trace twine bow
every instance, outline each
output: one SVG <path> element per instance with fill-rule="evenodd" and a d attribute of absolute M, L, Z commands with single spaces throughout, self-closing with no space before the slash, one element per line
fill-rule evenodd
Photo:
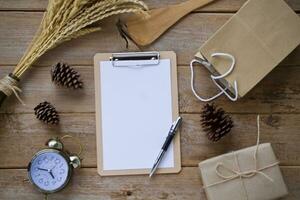
<path fill-rule="evenodd" d="M 16 85 L 19 83 L 8 75 L 1 79 L 0 82 L 0 89 L 6 96 L 10 96 L 13 92 L 21 104 L 25 106 L 25 104 L 21 98 L 20 97 L 18 93 L 22 92 L 22 90 Z"/>
<path fill-rule="evenodd" d="M 253 156 L 254 162 L 254 169 L 252 170 L 244 171 L 242 172 L 240 168 L 236 153 L 234 151 L 233 153 L 237 167 L 239 169 L 236 170 L 227 166 L 226 165 L 222 163 L 218 163 L 216 166 L 215 173 L 216 171 L 217 176 L 224 180 L 222 180 L 218 182 L 213 183 L 206 186 L 203 188 L 206 188 L 221 184 L 238 178 L 240 179 L 253 177 L 259 174 L 261 175 L 271 182 L 275 181 L 269 176 L 265 173 L 264 174 L 263 170 L 276 166 L 280 163 L 278 161 L 272 164 L 259 168 L 258 166 L 257 157 L 260 140 L 260 117 L 258 114 L 257 119 L 257 131 L 258 129 L 257 136 L 258 134 L 257 139 L 256 148 Z M 224 170 L 226 170 L 232 174 L 233 175 L 229 175 L 223 174 Z M 243 187 L 246 194 L 247 199 L 248 199 L 247 192 L 244 183 L 242 182 L 243 183 Z"/>

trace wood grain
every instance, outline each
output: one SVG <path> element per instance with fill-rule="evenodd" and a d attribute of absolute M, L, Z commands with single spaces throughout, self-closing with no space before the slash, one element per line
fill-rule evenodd
<path fill-rule="evenodd" d="M 8 0 L 0 0 L 0 10 L 35 10 L 40 11 L 45 10 L 48 0 Z M 216 0 L 216 2 L 204 8 L 200 9 L 198 9 L 198 11 L 209 12 L 234 12 L 238 10 L 246 1 L 247 0 Z M 161 6 L 174 4 L 177 3 L 183 2 L 185 0 L 163 0 L 165 1 L 157 0 L 145 0 L 145 1 L 150 8 L 156 8 Z M 300 9 L 300 2 L 297 0 L 286 0 L 286 1 L 294 10 L 299 11 Z"/>
<path fill-rule="evenodd" d="M 144 50 L 173 50 L 177 53 L 178 59 L 178 64 L 187 66 L 200 46 L 219 28 L 233 15 L 231 14 L 220 14 L 196 13 L 189 15 L 178 23 L 152 45 Z M 40 65 L 48 66 L 60 61 L 68 62 L 69 64 L 86 65 L 93 65 L 92 58 L 96 53 L 114 52 L 127 51 L 125 43 L 114 26 L 116 19 L 109 19 L 102 23 L 103 30 L 66 43 L 49 52 L 44 56 L 40 60 L 37 64 Z M 13 66 L 17 64 L 33 37 L 42 17 L 42 13 L 30 12 L 0 12 L 0 64 Z M 300 65 L 300 46 L 284 60 L 283 65 Z M 132 43 L 128 50 L 133 51 L 138 50 Z"/>
<path fill-rule="evenodd" d="M 69 134 L 78 137 L 82 142 L 85 149 L 83 153 L 83 165 L 86 167 L 96 167 L 96 156 L 95 119 L 94 114 L 69 113 L 71 114 L 61 114 L 61 126 L 57 127 L 52 126 L 48 126 L 35 119 L 34 114 L 1 114 L 0 117 L 0 168 L 22 168 L 26 167 L 34 153 L 43 148 L 45 143 L 49 138 Z M 256 122 L 256 115 L 251 114 L 247 115 L 243 114 L 233 115 L 233 119 L 235 123 L 235 127 L 231 133 L 219 143 L 212 143 L 206 137 L 200 126 L 200 116 L 197 114 L 182 114 L 184 123 L 182 128 L 181 141 L 182 166 L 196 166 L 201 161 L 208 158 L 234 150 L 255 145 L 257 135 Z M 262 115 L 261 130 L 261 143 L 268 142 L 272 143 L 275 152 L 282 165 L 300 165 L 300 151 L 299 147 L 300 141 L 300 135 L 296 130 L 300 130 L 300 115 L 282 114 L 280 115 Z M 78 146 L 68 143 L 69 150 L 78 151 Z"/>
<path fill-rule="evenodd" d="M 102 177 L 101 179 L 96 173 L 96 169 L 81 169 L 76 172 L 68 187 L 60 193 L 54 194 L 49 196 L 49 199 L 62 200 L 79 200 L 83 199 L 94 200 L 106 200 L 110 199 L 123 200 L 161 200 L 165 199 L 174 200 L 206 200 L 205 193 L 201 187 L 201 183 L 199 175 L 198 168 L 194 167 L 188 167 L 183 169 L 179 175 L 163 175 L 157 176 L 150 180 L 147 176 Z M 44 196 L 35 190 L 28 182 L 21 181 L 26 178 L 27 174 L 26 170 L 20 169 L 12 169 L 10 170 L 0 170 L 0 199 L 11 200 L 19 199 L 26 200 L 41 200 Z M 288 167 L 282 167 L 282 172 L 290 193 L 288 197 L 281 199 L 284 200 L 295 200 L 300 198 L 300 168 Z"/>
<path fill-rule="evenodd" d="M 94 104 L 93 57 L 95 53 L 126 51 L 125 43 L 120 37 L 115 27 L 111 25 L 117 19 L 109 19 L 100 24 L 103 28 L 103 31 L 69 42 L 51 51 L 41 59 L 34 69 L 27 73 L 22 81 L 21 86 L 24 91 L 22 98 L 27 102 L 27 107 L 20 106 L 13 96 L 0 110 L 0 199 L 11 200 L 17 199 L 30 200 L 39 200 L 44 197 L 28 183 L 21 181 L 27 177 L 26 167 L 33 153 L 43 148 L 46 140 L 52 137 L 70 134 L 79 138 L 85 147 L 83 164 L 85 168 L 77 171 L 69 187 L 60 193 L 52 195 L 49 199 L 66 200 L 105 200 L 109 199 L 118 200 L 155 200 L 160 199 L 177 200 L 206 200 L 205 195 L 202 189 L 197 165 L 199 161 L 230 151 L 254 145 L 256 140 L 256 113 L 262 113 L 261 132 L 261 142 L 271 142 L 275 152 L 281 163 L 282 172 L 291 194 L 283 200 L 293 200 L 300 199 L 300 134 L 300 88 L 300 46 L 294 51 L 256 87 L 240 101 L 233 103 L 222 97 L 215 102 L 233 115 L 235 126 L 231 134 L 218 143 L 209 142 L 201 128 L 199 112 L 204 104 L 197 101 L 190 91 L 190 73 L 188 64 L 199 47 L 240 8 L 246 0 L 219 0 L 214 3 L 189 15 L 178 23 L 156 42 L 145 50 L 173 50 L 177 53 L 180 66 L 178 71 L 179 87 L 180 111 L 184 119 L 181 140 L 183 171 L 179 174 L 157 176 L 151 182 L 146 176 L 100 177 L 96 174 L 96 158 Z M 0 0 L 0 78 L 9 73 L 19 60 L 35 33 L 47 4 L 48 0 Z M 54 86 L 50 80 L 50 66 L 59 61 L 63 61 L 73 65 L 82 75 L 85 84 L 84 91 L 76 92 Z M 61 125 L 57 127 L 48 126 L 35 119 L 32 108 L 43 100 L 47 100 L 54 104 L 60 113 L 61 117 Z M 203 68 L 196 68 L 196 89 L 205 96 L 211 95 L 216 89 L 207 78 L 208 74 Z M 181 2 L 184 0 L 144 0 L 152 8 Z M 285 0 L 295 11 L 300 12 L 300 0 Z M 68 142 L 66 147 L 75 152 L 78 147 Z M 130 44 L 129 51 L 138 50 L 134 45 Z"/>
<path fill-rule="evenodd" d="M 181 19 L 193 11 L 197 8 L 203 7 L 214 1 L 212 0 L 190 0 L 182 3 L 168 6 L 162 7 L 155 9 L 151 9 L 149 12 L 149 17 L 145 18 L 141 18 L 141 17 L 137 15 L 133 15 L 126 19 L 126 26 L 125 28 L 127 33 L 131 38 L 134 42 L 140 46 L 147 46 L 151 44 Z"/>
<path fill-rule="evenodd" d="M 50 67 L 36 67 L 26 74 L 20 85 L 24 92 L 21 96 L 27 104 L 26 108 L 18 102 L 15 97 L 11 97 L 3 106 L 0 110 L 0 113 L 32 113 L 35 106 L 42 101 L 47 100 L 55 105 L 59 112 L 63 113 L 78 112 L 82 113 L 91 112 L 95 112 L 94 93 L 94 80 L 93 67 L 89 66 L 76 66 L 75 68 L 81 75 L 84 82 L 84 89 L 79 91 L 70 90 L 55 86 L 50 79 Z M 300 92 L 299 88 L 300 82 L 300 67 L 296 66 L 280 66 L 272 71 L 271 73 L 243 98 L 235 103 L 230 102 L 227 98 L 222 97 L 215 102 L 227 111 L 231 113 L 300 113 Z M 199 113 L 204 104 L 196 99 L 192 93 L 190 85 L 190 69 L 186 66 L 178 66 L 179 97 L 180 113 Z M 206 69 L 202 67 L 195 67 L 195 88 L 202 96 L 211 96 L 217 92 L 215 87 L 209 79 L 209 75 Z M 0 67 L 0 74 L 8 74 L 12 69 L 12 67 Z"/>

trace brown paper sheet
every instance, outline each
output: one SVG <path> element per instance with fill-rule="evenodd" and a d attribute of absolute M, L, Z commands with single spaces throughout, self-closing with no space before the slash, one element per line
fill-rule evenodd
<path fill-rule="evenodd" d="M 259 173 L 250 178 L 238 178 L 226 181 L 226 182 L 211 186 L 205 188 L 206 193 L 208 200 L 245 200 L 243 199 L 252 200 L 267 200 L 276 199 L 287 195 L 288 191 L 283 179 L 279 166 L 276 165 L 261 171 L 274 180 L 272 182 Z M 216 174 L 216 166 L 218 163 L 222 163 L 230 169 L 238 170 L 239 167 L 241 172 L 255 169 L 254 155 L 256 146 L 251 147 L 239 150 L 234 153 L 230 153 L 215 157 L 199 163 L 199 167 L 201 174 L 204 187 L 218 182 L 224 180 Z M 258 149 L 257 160 L 258 168 L 262 168 L 277 162 L 275 155 L 271 146 L 268 142 L 264 144 L 260 144 Z M 223 169 L 221 173 L 227 176 L 233 175 L 227 170 Z"/>
<path fill-rule="evenodd" d="M 212 63 L 218 74 L 222 74 L 228 70 L 230 64 L 227 59 L 217 58 L 212 59 L 210 54 L 217 52 L 231 53 L 236 59 L 236 66 L 233 72 L 225 78 L 229 86 L 233 87 L 234 80 L 237 80 L 239 96 L 243 96 L 274 68 L 300 44 L 300 17 L 282 0 L 249 0 L 244 5 L 227 23 L 223 26 L 203 45 L 195 56 L 201 58 L 202 56 Z"/>

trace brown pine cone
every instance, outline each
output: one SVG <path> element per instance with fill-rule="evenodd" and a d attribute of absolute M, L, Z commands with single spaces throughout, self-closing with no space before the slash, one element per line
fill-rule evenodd
<path fill-rule="evenodd" d="M 51 71 L 52 81 L 58 85 L 64 86 L 68 88 L 78 89 L 83 87 L 83 83 L 80 79 L 80 74 L 71 67 L 68 65 L 64 63 L 57 63 L 57 64 L 53 66 Z"/>
<path fill-rule="evenodd" d="M 37 120 L 38 119 L 44 122 L 44 123 L 51 124 L 55 124 L 55 125 L 59 123 L 59 116 L 56 110 L 50 103 L 45 101 L 36 106 L 34 109 Z"/>
<path fill-rule="evenodd" d="M 216 108 L 218 107 L 214 104 L 206 104 L 202 109 L 201 118 L 202 116 L 201 123 L 201 124 L 208 137 L 208 139 L 215 142 L 218 141 L 228 133 L 229 133 L 233 126 L 233 122 L 230 116 L 226 114 L 224 110 L 221 108 Z"/>

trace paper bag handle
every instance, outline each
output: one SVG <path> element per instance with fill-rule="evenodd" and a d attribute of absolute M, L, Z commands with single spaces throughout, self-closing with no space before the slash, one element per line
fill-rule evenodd
<path fill-rule="evenodd" d="M 206 102 L 211 101 L 217 98 L 223 94 L 224 94 L 232 101 L 236 101 L 238 98 L 238 90 L 237 81 L 234 81 L 234 97 L 233 97 L 225 90 L 229 89 L 226 87 L 225 89 L 216 82 L 218 81 L 216 80 L 221 79 L 229 75 L 233 70 L 235 66 L 235 59 L 233 55 L 226 53 L 214 53 L 210 56 L 213 57 L 222 56 L 231 59 L 231 65 L 228 71 L 221 75 L 217 76 L 212 75 L 210 76 L 214 84 L 221 90 L 219 93 L 212 97 L 206 99 L 201 97 L 202 96 L 198 95 L 194 88 L 194 70 L 193 72 L 194 63 L 204 64 L 203 63 L 203 62 L 196 59 L 192 60 L 190 64 L 191 74 L 191 88 L 193 93 L 196 97 L 198 99 L 201 101 Z"/>

